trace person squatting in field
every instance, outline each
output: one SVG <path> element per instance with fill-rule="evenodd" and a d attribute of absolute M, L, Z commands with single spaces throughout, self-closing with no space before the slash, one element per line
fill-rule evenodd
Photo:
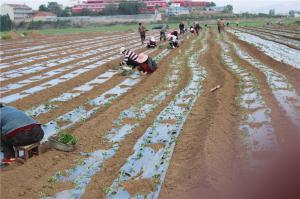
<path fill-rule="evenodd" d="M 149 41 L 147 43 L 147 48 L 156 48 L 157 46 L 157 45 L 156 41 L 154 37 L 150 37 Z"/>
<path fill-rule="evenodd" d="M 171 48 L 175 48 L 179 47 L 178 38 L 178 33 L 177 31 L 173 31 L 172 33 L 168 35 L 169 43 Z"/>
<path fill-rule="evenodd" d="M 36 121 L 32 118 L 28 116 L 22 111 L 15 108 L 11 106 L 5 106 L 0 103 L 1 131 L 1 144 L 3 148 L 4 156 L 2 163 L 8 164 L 14 161 L 15 153 L 14 146 L 24 146 L 32 144 L 41 141 L 44 136 L 44 132 L 41 127 L 41 124 Z"/>
<path fill-rule="evenodd" d="M 125 47 L 121 47 L 120 50 L 120 54 L 122 54 L 124 55 L 124 59 L 120 64 L 120 66 L 126 65 L 130 66 L 134 69 L 137 68 L 137 70 L 143 73 L 151 74 L 152 73 L 157 69 L 157 66 L 154 60 L 153 60 L 147 55 L 143 53 L 142 53 L 138 55 L 134 52 L 128 49 L 125 49 Z"/>

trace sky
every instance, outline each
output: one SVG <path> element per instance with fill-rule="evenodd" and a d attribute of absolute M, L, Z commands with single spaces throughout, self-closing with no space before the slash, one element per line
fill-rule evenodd
<path fill-rule="evenodd" d="M 236 13 L 245 12 L 257 13 L 261 12 L 266 13 L 268 13 L 270 9 L 275 9 L 276 13 L 288 13 L 289 10 L 296 10 L 300 11 L 300 0 L 206 0 L 209 1 L 213 1 L 218 5 L 216 6 L 221 6 L 229 4 L 233 5 L 235 14 Z M 47 4 L 48 0 L 1 0 L 1 3 L 18 3 L 25 4 L 33 8 L 33 9 L 37 9 L 41 4 Z M 51 1 L 55 1 L 65 6 L 69 6 L 75 4 L 73 3 L 78 1 L 76 0 L 50 0 Z M 197 1 L 201 1 L 199 0 L 194 0 Z"/>

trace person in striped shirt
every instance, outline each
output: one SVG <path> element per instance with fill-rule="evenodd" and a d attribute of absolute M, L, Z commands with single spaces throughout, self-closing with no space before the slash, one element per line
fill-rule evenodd
<path fill-rule="evenodd" d="M 121 66 L 126 64 L 132 66 L 134 68 L 138 66 L 139 66 L 139 64 L 137 60 L 138 60 L 138 55 L 134 52 L 128 49 L 125 49 L 125 47 L 121 47 L 123 48 L 120 48 L 120 54 L 123 54 L 124 56 L 124 60 L 120 63 L 120 67 Z"/>

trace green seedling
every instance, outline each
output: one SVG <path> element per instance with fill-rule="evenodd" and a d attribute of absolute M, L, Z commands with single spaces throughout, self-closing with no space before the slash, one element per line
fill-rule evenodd
<path fill-rule="evenodd" d="M 60 142 L 66 144 L 75 145 L 77 142 L 77 138 L 73 135 L 70 134 L 63 130 L 62 130 L 60 131 L 59 131 L 57 139 Z"/>

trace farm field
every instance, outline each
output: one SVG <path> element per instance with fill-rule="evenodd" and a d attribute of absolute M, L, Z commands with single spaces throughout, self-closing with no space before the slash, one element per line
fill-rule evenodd
<path fill-rule="evenodd" d="M 137 32 L 116 32 L 112 34 L 104 32 L 69 34 L 41 36 L 1 42 L 0 87 L 1 102 L 21 109 L 41 123 L 45 134 L 42 147 L 42 154 L 31 158 L 24 164 L 13 164 L 1 171 L 1 198 L 184 198 L 230 198 L 227 192 L 239 182 L 234 179 L 239 177 L 241 168 L 249 168 L 256 171 L 262 169 L 275 153 L 286 146 L 286 140 L 292 138 L 297 143 L 300 130 L 300 42 L 299 26 L 289 26 L 282 28 L 276 26 L 254 27 L 227 28 L 221 35 L 213 28 L 202 31 L 198 37 L 189 34 L 181 38 L 182 43 L 178 49 L 167 49 L 167 43 L 162 43 L 160 48 L 148 49 L 141 45 Z M 158 70 L 150 75 L 142 75 L 137 72 L 126 76 L 119 75 L 117 69 L 122 58 L 118 49 L 123 46 L 147 54 L 154 58 L 158 64 Z M 75 152 L 62 152 L 50 148 L 48 142 L 49 137 L 56 134 L 63 129 L 79 138 Z M 147 36 L 155 36 L 158 41 L 159 32 L 151 30 Z"/>

